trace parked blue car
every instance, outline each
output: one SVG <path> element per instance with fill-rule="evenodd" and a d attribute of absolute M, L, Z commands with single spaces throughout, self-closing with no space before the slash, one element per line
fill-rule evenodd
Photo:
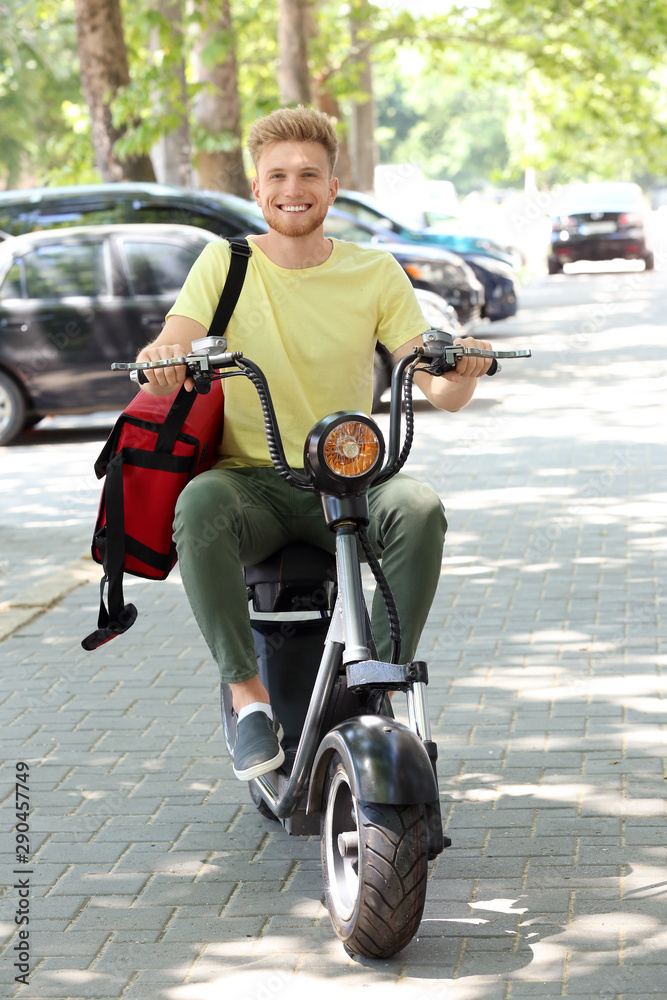
<path fill-rule="evenodd" d="M 499 260 L 512 267 L 521 263 L 520 255 L 517 251 L 485 236 L 463 234 L 456 232 L 445 222 L 423 230 L 416 230 L 406 226 L 397 218 L 388 214 L 374 199 L 355 191 L 343 190 L 338 193 L 335 203 L 336 207 L 355 216 L 363 222 L 384 229 L 409 242 L 439 247 L 461 255 L 471 253 Z"/>

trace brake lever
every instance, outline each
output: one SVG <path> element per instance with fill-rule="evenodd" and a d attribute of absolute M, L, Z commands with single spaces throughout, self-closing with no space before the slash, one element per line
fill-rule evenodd
<path fill-rule="evenodd" d="M 503 371 L 498 359 L 532 357 L 532 351 L 526 350 L 500 351 L 469 347 L 459 344 L 443 347 L 441 342 L 436 341 L 431 348 L 426 344 L 422 349 L 416 348 L 414 352 L 429 362 L 422 370 L 435 376 L 440 376 L 454 370 L 460 357 L 469 356 L 490 358 L 494 361 L 486 374 L 491 376 Z"/>
<path fill-rule="evenodd" d="M 127 362 L 129 363 L 116 362 L 111 364 L 111 371 L 125 371 L 129 372 L 142 371 L 148 369 L 157 369 L 169 367 L 174 367 L 178 365 L 187 365 L 189 360 L 185 357 L 178 357 L 176 358 L 171 358 L 145 362 Z"/>

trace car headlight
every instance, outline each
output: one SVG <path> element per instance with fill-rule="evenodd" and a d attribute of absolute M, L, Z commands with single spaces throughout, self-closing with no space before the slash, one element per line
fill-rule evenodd
<path fill-rule="evenodd" d="M 460 277 L 455 273 L 454 269 L 438 263 L 424 262 L 417 264 L 407 264 L 405 267 L 406 272 L 415 279 L 429 284 L 438 289 L 443 287 L 450 288 L 456 288 L 460 283 Z"/>
<path fill-rule="evenodd" d="M 319 488 L 348 493 L 357 493 L 365 490 L 381 466 L 384 456 L 384 442 L 380 431 L 375 422 L 363 414 L 351 411 L 332 414 L 321 421 L 309 432 L 305 447 L 304 463 Z"/>

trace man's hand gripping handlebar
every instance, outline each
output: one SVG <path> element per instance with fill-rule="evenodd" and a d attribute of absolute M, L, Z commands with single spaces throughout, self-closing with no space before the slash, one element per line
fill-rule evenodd
<path fill-rule="evenodd" d="M 497 359 L 532 357 L 530 350 L 500 351 L 468 347 L 462 344 L 454 344 L 451 335 L 441 330 L 432 329 L 422 334 L 423 348 L 415 348 L 415 354 L 429 363 L 426 367 L 421 369 L 436 377 L 454 370 L 459 359 L 465 356 L 492 358 L 493 362 L 486 373 L 489 377 L 503 370 Z"/>
<path fill-rule="evenodd" d="M 225 337 L 204 337 L 192 342 L 193 349 L 188 355 L 143 362 L 115 363 L 110 366 L 113 371 L 129 371 L 130 379 L 140 384 L 146 384 L 149 380 L 146 376 L 145 371 L 171 367 L 184 366 L 188 377 L 192 377 L 197 392 L 206 393 L 210 390 L 211 375 L 218 369 L 235 366 L 237 360 L 243 357 L 242 352 L 227 352 L 227 343 Z"/>

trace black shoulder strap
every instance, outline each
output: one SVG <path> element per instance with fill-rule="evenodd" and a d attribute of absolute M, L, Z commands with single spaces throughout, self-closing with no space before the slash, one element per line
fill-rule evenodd
<path fill-rule="evenodd" d="M 228 273 L 209 331 L 210 336 L 224 336 L 242 289 L 247 270 L 248 260 L 253 252 L 246 238 L 235 241 L 230 241 L 231 259 Z M 181 388 L 160 430 L 154 451 L 171 453 L 178 435 L 196 399 L 197 392 L 188 392 Z"/>
<path fill-rule="evenodd" d="M 239 298 L 247 270 L 248 260 L 252 254 L 252 250 L 246 238 L 229 242 L 231 253 L 230 266 L 221 296 L 209 330 L 210 336 L 224 336 L 226 330 Z"/>

